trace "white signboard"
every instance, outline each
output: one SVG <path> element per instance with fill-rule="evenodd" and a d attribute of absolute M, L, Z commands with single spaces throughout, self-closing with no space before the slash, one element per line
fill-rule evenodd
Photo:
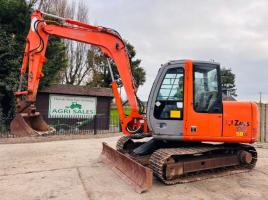
<path fill-rule="evenodd" d="M 59 95 L 49 95 L 49 106 L 48 117 L 51 118 L 72 118 L 89 117 L 96 114 L 96 101 L 97 103 L 96 97 L 79 97 L 75 96 Z"/>

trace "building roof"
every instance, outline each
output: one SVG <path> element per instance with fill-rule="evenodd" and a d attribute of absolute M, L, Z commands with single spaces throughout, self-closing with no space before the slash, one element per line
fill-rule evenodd
<path fill-rule="evenodd" d="M 111 88 L 95 88 L 87 86 L 83 86 L 65 85 L 52 85 L 50 86 L 45 88 L 38 92 L 41 93 L 59 94 L 74 95 L 93 96 L 109 97 L 113 97 L 114 96 Z"/>

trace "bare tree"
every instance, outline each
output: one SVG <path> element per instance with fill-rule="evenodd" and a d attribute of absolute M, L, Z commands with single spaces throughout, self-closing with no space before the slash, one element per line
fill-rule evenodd
<path fill-rule="evenodd" d="M 85 84 L 85 81 L 90 75 L 92 68 L 87 61 L 87 54 L 89 47 L 89 45 L 84 43 L 75 42 L 70 40 L 66 40 L 65 43 L 68 48 L 69 61 L 69 65 L 68 69 L 64 72 L 63 82 L 69 84 L 78 85 Z M 71 10 L 68 12 L 74 15 L 68 17 L 72 18 L 71 17 L 78 20 L 78 21 L 87 22 L 89 21 L 88 11 L 86 6 L 84 2 L 80 1 L 76 7 L 72 5 L 73 10 Z"/>
<path fill-rule="evenodd" d="M 42 11 L 47 12 L 58 15 L 62 17 L 67 17 L 67 15 L 74 15 L 74 13 L 72 14 L 69 13 L 69 9 L 70 10 L 68 5 L 68 1 L 64 0 L 40 0 L 39 7 Z"/>
<path fill-rule="evenodd" d="M 94 87 L 109 87 L 109 84 L 111 83 L 107 83 L 107 74 L 110 78 L 108 67 L 107 64 L 107 59 L 98 47 L 92 46 L 88 49 L 87 61 L 91 69 L 91 76 L 87 77 L 86 82 L 86 84 L 91 86 Z M 112 64 L 114 62 L 110 59 L 109 59 Z"/>
<path fill-rule="evenodd" d="M 86 84 L 86 80 L 88 80 L 90 76 L 90 72 L 92 71 L 92 67 L 87 60 L 88 56 L 88 50 L 90 47 L 90 45 L 70 40 L 63 40 L 67 48 L 68 62 L 68 66 L 65 70 L 61 72 L 61 83 L 66 84 L 79 85 Z M 86 6 L 84 1 L 80 0 L 81 1 L 72 1 L 70 2 L 66 0 L 43 0 L 42 7 L 41 9 L 45 12 L 53 13 L 62 17 L 76 19 L 76 20 L 88 23 L 89 22 L 89 18 L 87 6 Z"/>

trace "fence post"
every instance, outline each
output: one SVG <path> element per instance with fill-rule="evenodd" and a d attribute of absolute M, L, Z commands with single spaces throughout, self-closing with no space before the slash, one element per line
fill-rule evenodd
<path fill-rule="evenodd" d="M 267 142 L 267 104 L 264 104 L 264 142 Z"/>
<path fill-rule="evenodd" d="M 93 133 L 95 136 L 97 133 L 97 115 L 94 115 L 93 122 L 93 126 L 94 130 Z"/>
<path fill-rule="evenodd" d="M 260 106 L 258 106 L 259 108 L 259 131 L 258 142 L 262 142 L 262 103 L 257 104 Z"/>
<path fill-rule="evenodd" d="M 119 116 L 118 118 L 118 122 L 119 132 L 122 132 L 122 126 Z"/>
<path fill-rule="evenodd" d="M 266 112 L 267 112 L 266 108 L 267 104 L 263 103 L 259 103 L 258 105 L 259 105 L 259 133 L 258 142 L 266 142 L 267 138 L 266 137 L 267 123 L 266 125 L 267 116 Z"/>

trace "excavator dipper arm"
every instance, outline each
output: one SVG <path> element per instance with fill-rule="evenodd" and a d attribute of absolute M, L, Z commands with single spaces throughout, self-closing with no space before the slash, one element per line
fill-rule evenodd
<path fill-rule="evenodd" d="M 111 58 L 115 63 L 128 98 L 129 103 L 131 108 L 131 112 L 129 116 L 126 116 L 124 112 L 120 94 L 118 92 L 118 87 L 115 80 L 112 81 L 112 88 L 117 106 L 121 123 L 123 133 L 130 136 L 136 134 L 137 132 L 145 134 L 149 131 L 145 117 L 139 111 L 139 103 L 136 94 L 136 90 L 131 70 L 127 49 L 120 35 L 115 31 L 104 27 L 94 26 L 70 19 L 61 18 L 50 15 L 51 16 L 59 19 L 65 22 L 64 24 L 60 24 L 57 22 L 44 20 L 45 13 L 38 11 L 34 11 L 31 17 L 31 26 L 28 34 L 27 39 L 21 72 L 19 91 L 16 93 L 18 105 L 18 112 L 24 112 L 25 108 L 29 112 L 29 105 L 33 105 L 35 103 L 40 79 L 43 75 L 42 70 L 43 63 L 46 62 L 45 54 L 48 43 L 49 36 L 54 36 L 62 38 L 69 39 L 93 45 L 99 47 L 106 56 Z M 23 77 L 27 70 L 28 68 L 28 86 L 27 91 L 21 91 L 23 81 Z M 21 101 L 22 96 L 26 96 L 26 101 Z M 30 110 L 32 113 L 35 111 Z"/>
<path fill-rule="evenodd" d="M 45 54 L 48 43 L 49 36 L 53 36 L 77 41 L 93 45 L 98 46 L 106 56 L 112 59 L 116 65 L 123 85 L 127 95 L 129 104 L 132 112 L 127 116 L 124 112 L 121 97 L 118 91 L 118 87 L 117 83 L 114 79 L 112 69 L 108 60 L 109 69 L 112 79 L 112 87 L 119 115 L 123 133 L 129 137 L 141 137 L 150 136 L 145 116 L 139 110 L 139 101 L 136 95 L 136 91 L 130 65 L 127 49 L 121 37 L 116 31 L 102 27 L 94 26 L 80 22 L 55 16 L 38 11 L 34 11 L 31 17 L 31 26 L 27 38 L 25 50 L 21 72 L 19 89 L 16 94 L 17 98 L 17 113 L 15 118 L 11 123 L 11 131 L 15 135 L 19 136 L 40 135 L 49 134 L 54 131 L 53 128 L 48 126 L 39 113 L 35 111 L 35 103 L 40 79 L 43 75 L 42 70 L 43 65 L 46 61 Z M 152 186 L 152 170 L 143 166 L 106 145 L 103 145 L 102 157 L 104 161 L 112 164 L 113 169 L 117 169 L 120 174 L 124 174 L 124 180 L 128 180 L 127 182 L 134 186 L 137 192 L 143 192 Z M 47 15 L 64 22 L 64 25 L 58 22 L 45 20 L 42 16 Z M 27 90 L 22 92 L 24 76 L 27 71 L 28 75 Z"/>

